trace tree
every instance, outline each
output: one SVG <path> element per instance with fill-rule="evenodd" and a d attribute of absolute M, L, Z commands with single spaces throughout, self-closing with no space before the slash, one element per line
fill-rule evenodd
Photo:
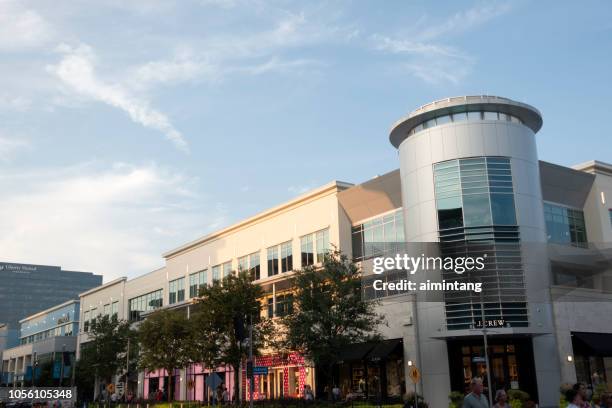
<path fill-rule="evenodd" d="M 97 318 L 92 321 L 90 326 L 89 335 L 90 341 L 83 345 L 81 352 L 81 368 L 83 368 L 83 363 L 86 361 L 90 368 L 88 371 L 94 374 L 95 379 L 99 379 L 106 383 L 110 382 L 113 376 L 120 373 L 125 367 L 127 347 L 129 339 L 134 339 L 135 333 L 130 329 L 130 325 L 128 321 L 118 319 L 116 315 L 109 316 L 105 315 Z M 130 357 L 132 364 L 136 359 L 136 353 L 131 352 Z M 134 344 L 137 342 L 133 341 L 130 343 Z"/>
<path fill-rule="evenodd" d="M 165 370 L 169 378 L 167 393 L 168 401 L 172 401 L 173 383 L 174 370 L 185 367 L 190 361 L 189 356 L 189 336 L 190 332 L 189 321 L 184 311 L 160 309 L 154 312 L 141 323 L 138 329 L 138 336 L 140 348 L 139 366 L 145 370 L 150 371 L 161 369 Z"/>
<path fill-rule="evenodd" d="M 294 311 L 281 320 L 285 333 L 285 344 L 287 348 L 300 352 L 317 366 L 326 367 L 328 391 L 332 389 L 332 367 L 338 362 L 341 352 L 352 344 L 380 339 L 376 329 L 385 320 L 375 312 L 376 302 L 362 299 L 361 273 L 359 267 L 338 251 L 334 250 L 325 256 L 321 267 L 309 266 L 297 271 L 293 280 L 294 288 Z"/>
<path fill-rule="evenodd" d="M 222 366 L 229 366 L 233 368 L 234 376 L 234 397 L 236 402 L 239 394 L 240 370 L 240 364 L 247 356 L 247 349 L 240 340 L 249 335 L 246 326 L 252 322 L 253 326 L 253 347 L 254 353 L 258 353 L 260 349 L 264 347 L 264 341 L 271 332 L 271 324 L 269 319 L 261 317 L 261 304 L 259 300 L 263 294 L 261 287 L 253 284 L 248 273 L 243 271 L 235 275 L 229 275 L 221 281 L 216 281 L 210 286 L 205 286 L 200 289 L 198 301 L 193 315 L 192 349 L 196 352 L 192 357 L 193 361 L 198 361 L 211 368 Z"/>

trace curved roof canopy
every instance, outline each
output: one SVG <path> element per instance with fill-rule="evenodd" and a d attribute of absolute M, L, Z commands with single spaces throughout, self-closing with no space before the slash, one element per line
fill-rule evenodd
<path fill-rule="evenodd" d="M 495 96 L 484 95 L 480 96 L 464 96 L 442 99 L 422 106 L 412 112 L 406 117 L 398 121 L 392 126 L 389 138 L 391 143 L 397 148 L 409 135 L 410 130 L 422 123 L 433 118 L 451 113 L 456 113 L 470 111 L 491 111 L 505 113 L 518 117 L 527 126 L 532 129 L 534 133 L 538 132 L 542 126 L 543 122 L 540 112 L 535 108 L 529 105 L 506 98 Z"/>

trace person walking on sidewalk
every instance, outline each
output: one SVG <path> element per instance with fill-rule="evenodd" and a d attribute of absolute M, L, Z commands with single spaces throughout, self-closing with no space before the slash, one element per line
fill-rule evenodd
<path fill-rule="evenodd" d="M 482 379 L 478 377 L 474 377 L 471 382 L 471 391 L 464 399 L 463 408 L 489 408 L 489 403 L 487 399 L 483 394 L 483 384 Z"/>

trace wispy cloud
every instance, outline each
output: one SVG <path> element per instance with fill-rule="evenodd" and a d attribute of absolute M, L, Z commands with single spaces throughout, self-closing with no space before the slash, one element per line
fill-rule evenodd
<path fill-rule="evenodd" d="M 439 39 L 444 36 L 451 36 L 469 31 L 480 25 L 484 24 L 496 18 L 505 14 L 511 10 L 512 6 L 511 2 L 494 2 L 483 4 L 463 11 L 457 12 L 440 23 L 428 25 L 425 29 L 418 34 L 419 39 L 426 41 Z"/>
<path fill-rule="evenodd" d="M 378 33 L 370 36 L 370 42 L 375 50 L 381 51 L 395 56 L 400 59 L 398 66 L 405 71 L 421 80 L 434 85 L 449 84 L 458 84 L 464 77 L 468 75 L 474 62 L 472 57 L 464 51 L 445 44 L 456 36 L 472 29 L 508 12 L 511 8 L 510 3 L 493 3 L 481 5 L 455 13 L 438 23 L 431 22 L 424 16 L 420 19 L 416 29 L 406 32 L 402 35 L 389 36 Z"/>
<path fill-rule="evenodd" d="M 181 150 L 188 151 L 187 144 L 182 135 L 173 125 L 165 114 L 151 107 L 148 101 L 143 98 L 130 94 L 124 85 L 105 81 L 97 76 L 95 69 L 95 56 L 92 49 L 85 45 L 74 48 L 64 44 L 57 49 L 64 55 L 58 65 L 51 65 L 47 67 L 48 71 L 56 75 L 69 90 L 92 100 L 102 102 L 119 109 L 128 114 L 131 120 L 145 127 L 161 132 Z"/>
<path fill-rule="evenodd" d="M 0 213 L 12 215 L 0 218 L 0 230 L 11 232 L 0 236 L 0 258 L 5 260 L 62 265 L 66 268 L 82 269 L 104 274 L 106 280 L 127 274 L 134 276 L 157 267 L 163 262 L 159 254 L 191 237 L 198 236 L 226 221 L 226 215 L 213 204 L 205 209 L 204 198 L 195 192 L 194 180 L 173 171 L 154 165 L 135 165 L 120 163 L 104 166 L 99 163 L 83 163 L 70 167 L 58 169 L 51 168 L 24 174 L 0 174 L 0 190 L 12 192 L 0 201 Z M 206 221 L 200 216 L 207 213 Z"/>

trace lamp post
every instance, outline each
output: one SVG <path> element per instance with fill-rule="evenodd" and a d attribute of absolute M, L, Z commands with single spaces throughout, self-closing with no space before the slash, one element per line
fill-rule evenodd
<path fill-rule="evenodd" d="M 486 323 L 484 308 L 483 292 L 481 290 L 480 295 L 481 317 L 482 330 L 484 346 L 485 362 L 486 369 L 487 375 L 487 379 L 489 403 L 492 404 L 493 400 L 492 399 L 492 389 L 490 369 L 489 359 L 488 352 L 488 341 Z"/>

